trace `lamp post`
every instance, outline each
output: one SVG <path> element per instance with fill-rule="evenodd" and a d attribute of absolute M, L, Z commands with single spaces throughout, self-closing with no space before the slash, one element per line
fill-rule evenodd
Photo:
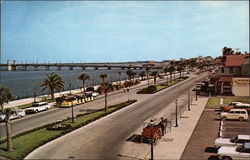
<path fill-rule="evenodd" d="M 198 94 L 197 91 L 198 93 L 197 89 L 195 90 L 196 96 L 196 102 L 198 100 L 198 96 L 196 95 Z"/>
<path fill-rule="evenodd" d="M 71 81 L 69 84 L 70 93 L 71 95 Z"/>
<path fill-rule="evenodd" d="M 34 104 L 36 101 L 36 91 L 34 91 Z"/>
<path fill-rule="evenodd" d="M 188 109 L 190 112 L 190 90 L 188 90 Z"/>
<path fill-rule="evenodd" d="M 178 127 L 178 110 L 177 106 L 178 100 L 176 98 L 175 102 L 176 106 L 175 105 L 176 111 L 176 121 L 175 119 L 176 124 L 175 127 Z"/>
<path fill-rule="evenodd" d="M 34 103 L 36 102 L 36 90 L 37 89 L 33 88 L 33 91 Z"/>
<path fill-rule="evenodd" d="M 154 123 L 152 119 L 150 121 L 151 137 L 151 160 L 155 159 L 153 157 L 153 127 Z"/>

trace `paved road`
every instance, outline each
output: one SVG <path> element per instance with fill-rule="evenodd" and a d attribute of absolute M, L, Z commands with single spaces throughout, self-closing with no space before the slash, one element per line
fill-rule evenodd
<path fill-rule="evenodd" d="M 11 126 L 12 135 L 15 135 L 22 132 L 47 124 L 54 122 L 58 120 L 65 119 L 68 117 L 71 117 L 71 108 L 53 108 L 48 111 L 39 113 L 37 114 L 29 115 L 24 118 L 12 121 Z M 108 105 L 111 105 L 120 103 L 125 101 L 128 99 L 134 99 L 136 98 L 138 100 L 144 97 L 147 97 L 147 95 L 142 96 L 135 94 L 138 90 L 147 86 L 147 81 L 143 81 L 138 85 L 130 88 L 130 92 L 124 94 L 122 90 L 120 91 L 114 92 L 109 94 L 108 99 Z M 75 115 L 86 112 L 89 109 L 99 109 L 104 108 L 104 100 L 103 96 L 99 96 L 93 101 L 80 105 L 74 107 Z M 0 123 L 0 139 L 2 139 L 6 138 L 6 134 L 5 127 L 4 123 Z M 161 79 L 156 81 L 159 83 L 166 81 L 166 79 Z M 153 80 L 150 80 L 151 85 L 153 82 Z M 176 73 L 176 77 L 180 76 Z"/>
<path fill-rule="evenodd" d="M 132 94 L 132 96 L 138 98 L 138 102 L 105 118 L 84 127 L 56 140 L 37 150 L 27 157 L 34 159 L 36 158 L 41 159 L 63 159 L 67 158 L 86 159 L 121 159 L 121 156 L 117 156 L 123 154 L 123 150 L 127 150 L 124 144 L 126 140 L 134 131 L 140 127 L 145 120 L 155 115 L 166 106 L 170 103 L 177 97 L 189 89 L 194 85 L 196 80 L 201 79 L 201 77 L 198 78 L 194 77 L 185 81 L 185 82 L 164 90 L 153 95 L 140 95 Z"/>

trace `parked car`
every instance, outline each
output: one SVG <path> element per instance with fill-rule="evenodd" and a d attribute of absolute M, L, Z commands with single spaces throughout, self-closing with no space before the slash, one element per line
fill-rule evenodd
<path fill-rule="evenodd" d="M 20 109 L 16 107 L 13 107 L 12 109 L 13 111 L 13 115 L 12 113 L 10 117 L 11 121 L 13 119 L 21 118 L 25 116 L 26 115 L 24 110 Z M 2 113 L 0 115 L 0 121 L 5 121 L 5 119 L 6 115 Z"/>
<path fill-rule="evenodd" d="M 25 112 L 28 113 L 36 113 L 42 111 L 49 110 L 47 109 L 51 108 L 51 104 L 50 106 L 47 102 L 41 102 L 39 103 L 34 103 L 32 106 L 32 107 L 25 109 Z"/>
<path fill-rule="evenodd" d="M 234 103 L 236 104 L 232 104 L 222 107 L 221 108 L 222 111 L 227 112 L 231 110 L 232 109 L 246 109 L 249 113 L 250 111 L 250 104 L 244 103 Z"/>
<path fill-rule="evenodd" d="M 235 109 L 233 108 L 237 105 L 235 104 L 240 104 L 243 102 L 232 102 L 229 104 L 222 104 L 220 108 L 221 108 L 222 111 L 230 111 L 231 109 Z"/>
<path fill-rule="evenodd" d="M 233 159 L 249 160 L 250 158 L 250 143 L 245 143 L 242 145 L 237 147 L 233 147 L 223 146 L 218 150 L 218 158 L 224 160 L 235 160 Z"/>
<path fill-rule="evenodd" d="M 85 92 L 85 94 L 87 97 L 91 97 L 91 96 L 95 97 L 99 95 L 99 93 L 98 92 L 88 91 L 89 92 Z"/>
<path fill-rule="evenodd" d="M 249 113 L 250 111 L 250 104 L 244 103 L 239 103 L 241 104 L 236 104 L 236 107 L 234 108 L 241 109 L 246 109 Z"/>
<path fill-rule="evenodd" d="M 220 114 L 220 118 L 223 120 L 239 120 L 241 121 L 248 120 L 248 115 L 247 110 L 243 109 L 232 109 L 228 112 L 223 112 Z"/>
<path fill-rule="evenodd" d="M 215 147 L 218 148 L 222 146 L 238 146 L 244 144 L 242 143 L 250 142 L 250 135 L 240 135 L 236 136 L 230 139 L 231 138 L 217 138 L 215 141 Z"/>

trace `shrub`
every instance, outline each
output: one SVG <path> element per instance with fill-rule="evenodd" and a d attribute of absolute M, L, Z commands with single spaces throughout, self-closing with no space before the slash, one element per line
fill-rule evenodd
<path fill-rule="evenodd" d="M 50 126 L 46 129 L 49 130 L 63 130 L 72 128 L 73 127 L 69 124 L 57 124 Z"/>

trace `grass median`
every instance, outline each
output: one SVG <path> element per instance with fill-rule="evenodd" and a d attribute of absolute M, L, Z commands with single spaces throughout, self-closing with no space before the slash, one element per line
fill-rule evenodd
<path fill-rule="evenodd" d="M 12 159 L 22 159 L 26 156 L 32 151 L 40 146 L 61 136 L 85 125 L 98 119 L 116 111 L 132 104 L 136 102 L 138 100 L 128 100 L 128 101 L 115 105 L 109 107 L 108 111 L 106 112 L 102 109 L 83 114 L 77 115 L 77 116 L 74 123 L 72 123 L 70 119 L 66 119 L 60 122 L 57 122 L 53 123 L 37 128 L 19 134 L 13 137 L 13 143 L 14 151 L 10 152 L 7 151 L 7 145 L 6 140 L 1 141 L 0 146 L 0 156 L 6 157 Z M 48 129 L 58 125 L 63 125 L 68 126 L 64 129 L 58 130 L 54 130 Z"/>
<path fill-rule="evenodd" d="M 189 78 L 190 77 L 180 77 L 182 78 L 178 78 L 170 82 L 160 83 L 162 84 L 156 85 L 152 85 L 148 87 L 144 88 L 136 93 L 139 94 L 153 94 L 158 92 L 164 89 L 174 85 Z"/>
<path fill-rule="evenodd" d="M 205 108 L 218 109 L 220 108 L 220 99 L 223 98 L 223 104 L 230 104 L 232 102 L 239 102 L 246 103 L 250 103 L 250 101 L 249 97 L 212 97 L 211 99 L 210 97 L 207 103 Z"/>

